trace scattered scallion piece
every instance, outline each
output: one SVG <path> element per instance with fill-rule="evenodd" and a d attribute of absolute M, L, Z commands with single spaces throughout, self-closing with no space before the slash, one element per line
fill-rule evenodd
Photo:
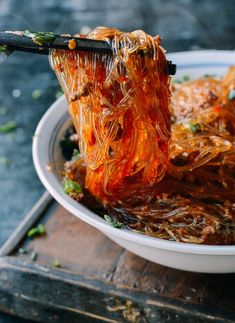
<path fill-rule="evenodd" d="M 4 124 L 0 125 L 0 133 L 8 133 L 15 130 L 17 127 L 16 122 L 14 121 L 10 121 Z"/>
<path fill-rule="evenodd" d="M 7 46 L 5 45 L 0 45 L 0 53 L 4 53 L 7 48 Z"/>
<path fill-rule="evenodd" d="M 104 218 L 111 226 L 112 226 L 116 228 L 123 228 L 124 226 L 122 223 L 110 216 L 106 214 L 105 213 Z"/>
<path fill-rule="evenodd" d="M 10 160 L 3 156 L 0 156 L 0 163 L 7 168 L 8 167 L 10 166 Z"/>
<path fill-rule="evenodd" d="M 37 253 L 33 251 L 32 250 L 30 257 L 32 261 L 36 261 L 37 257 Z"/>
<path fill-rule="evenodd" d="M 27 250 L 23 248 L 19 248 L 18 250 L 19 254 L 27 254 Z"/>
<path fill-rule="evenodd" d="M 190 128 L 193 134 L 196 134 L 200 129 L 201 131 L 202 126 L 201 128 L 201 124 L 197 123 L 193 124 L 190 126 Z"/>
<path fill-rule="evenodd" d="M 6 56 L 8 57 L 8 56 L 14 51 L 7 46 L 5 45 L 0 45 L 0 53 L 2 53 Z"/>
<path fill-rule="evenodd" d="M 70 179 L 66 179 L 65 181 L 64 179 L 63 185 L 63 189 L 66 194 L 75 193 L 82 193 L 82 189 L 81 185 L 77 182 Z"/>
<path fill-rule="evenodd" d="M 32 97 L 34 100 L 38 100 L 42 95 L 42 93 L 40 89 L 35 89 L 32 93 Z"/>
<path fill-rule="evenodd" d="M 216 74 L 204 74 L 204 78 L 215 78 L 216 76 Z"/>
<path fill-rule="evenodd" d="M 3 116 L 7 114 L 7 109 L 4 107 L 0 107 L 0 116 Z"/>
<path fill-rule="evenodd" d="M 59 260 L 57 259 L 55 259 L 53 265 L 55 268 L 61 268 L 61 264 Z"/>
<path fill-rule="evenodd" d="M 186 82 L 190 80 L 190 76 L 188 75 L 184 75 L 183 77 L 183 81 Z"/>
<path fill-rule="evenodd" d="M 235 100 L 235 89 L 231 89 L 228 95 L 228 100 L 233 101 L 231 100 Z"/>
<path fill-rule="evenodd" d="M 32 238 L 36 236 L 40 236 L 45 234 L 46 232 L 45 226 L 42 224 L 40 224 L 36 227 L 32 228 L 28 231 L 27 236 L 30 238 Z"/>
<path fill-rule="evenodd" d="M 79 156 L 80 152 L 78 149 L 74 149 L 73 152 L 72 156 L 72 160 L 74 160 Z"/>
<path fill-rule="evenodd" d="M 63 92 L 60 90 L 58 90 L 55 94 L 55 98 L 57 99 L 63 95 Z"/>
<path fill-rule="evenodd" d="M 33 42 L 39 45 L 42 45 L 50 43 L 54 41 L 58 36 L 56 35 L 52 32 L 34 32 L 27 30 L 26 29 L 23 33 L 23 35 L 31 38 Z"/>
<path fill-rule="evenodd" d="M 181 84 L 183 82 L 181 80 L 177 79 L 173 79 L 172 82 L 177 84 Z"/>

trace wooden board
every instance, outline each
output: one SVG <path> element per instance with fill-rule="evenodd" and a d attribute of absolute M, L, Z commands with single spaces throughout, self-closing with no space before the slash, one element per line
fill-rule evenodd
<path fill-rule="evenodd" d="M 46 322 L 174 322 L 235 322 L 235 296 L 232 289 L 235 284 L 235 274 L 219 275 L 197 274 L 172 269 L 149 262 L 125 250 L 110 240 L 96 229 L 84 223 L 66 211 L 49 197 L 46 193 L 17 229 L 13 235 L 1 250 L 0 255 L 0 310 L 37 321 Z M 29 228 L 38 223 L 44 223 L 46 228 L 46 235 L 38 238 L 29 239 L 26 234 Z M 54 268 L 55 259 L 59 260 L 61 268 Z M 30 256 L 33 251 L 37 254 L 37 259 L 33 261 Z M 28 250 L 26 254 L 19 253 L 19 247 Z"/>

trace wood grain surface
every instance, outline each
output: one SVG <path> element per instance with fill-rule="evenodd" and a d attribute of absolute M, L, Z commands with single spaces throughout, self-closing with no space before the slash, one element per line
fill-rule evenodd
<path fill-rule="evenodd" d="M 79 322 L 83 320 L 87 322 L 164 322 L 168 321 L 183 322 L 235 322 L 235 297 L 230 287 L 235 283 L 235 275 L 214 275 L 191 273 L 172 269 L 149 262 L 125 250 L 113 242 L 96 229 L 76 218 L 54 202 L 47 209 L 40 217 L 39 222 L 44 224 L 46 228 L 46 235 L 32 239 L 23 236 L 20 243 L 10 255 L 6 255 L 0 259 L 0 310 L 34 320 L 53 322 L 64 322 L 65 317 L 71 322 Z M 55 259 L 59 260 L 60 268 L 54 268 Z M 31 256 L 32 252 L 37 253 L 37 258 L 32 261 Z M 27 253 L 21 254 L 18 248 L 23 248 Z"/>

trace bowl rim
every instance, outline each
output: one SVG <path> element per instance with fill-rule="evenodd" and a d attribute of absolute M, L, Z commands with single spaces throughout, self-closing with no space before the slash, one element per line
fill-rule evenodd
<path fill-rule="evenodd" d="M 50 136 L 48 136 L 48 131 L 51 136 L 53 130 L 61 119 L 62 116 L 68 115 L 67 103 L 64 95 L 52 104 L 41 119 L 36 129 L 33 139 L 33 144 L 32 148 L 33 160 L 36 171 L 41 181 L 50 194 L 55 198 L 55 200 L 71 213 L 110 236 L 114 236 L 117 238 L 122 239 L 153 248 L 192 254 L 207 255 L 226 255 L 231 256 L 235 255 L 235 245 L 204 245 L 187 243 L 164 240 L 159 238 L 152 237 L 125 229 L 117 229 L 108 224 L 103 218 L 91 211 L 86 207 L 75 201 L 63 192 L 62 188 L 55 174 L 49 173 L 45 164 L 45 159 L 50 160 L 50 154 L 48 149 L 50 146 Z M 184 52 L 170 53 L 167 55 L 173 60 L 177 58 L 185 62 L 184 57 L 187 56 L 187 59 L 191 60 L 198 57 L 207 57 L 207 59 L 213 58 L 216 55 L 222 63 L 225 61 L 225 56 L 232 55 L 234 60 L 235 51 L 207 50 L 203 51 Z M 42 152 L 47 155 L 42 158 Z"/>

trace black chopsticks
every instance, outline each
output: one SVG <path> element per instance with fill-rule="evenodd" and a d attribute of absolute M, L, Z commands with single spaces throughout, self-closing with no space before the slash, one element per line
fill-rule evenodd
<path fill-rule="evenodd" d="M 53 33 L 49 32 L 33 32 L 27 31 L 23 32 L 5 31 L 0 31 L 0 46 L 4 51 L 4 47 L 12 51 L 20 51 L 32 53 L 43 54 L 48 55 L 51 48 L 56 49 L 65 49 L 72 48 L 76 50 L 87 51 L 101 53 L 108 53 L 112 54 L 112 49 L 109 43 L 105 41 L 83 38 L 57 35 Z M 176 74 L 176 65 L 169 61 L 168 62 L 167 74 L 172 75 Z"/>
<path fill-rule="evenodd" d="M 48 55 L 50 48 L 59 49 L 68 49 L 69 43 L 71 41 L 76 41 L 76 50 L 88 51 L 97 52 L 108 53 L 112 53 L 112 50 L 108 42 L 104 41 L 100 41 L 85 38 L 81 38 L 64 36 L 56 35 L 52 33 L 33 33 L 29 32 L 29 35 L 40 35 L 35 37 L 31 36 L 26 36 L 28 33 L 20 32 L 0 31 L 0 45 L 4 45 L 8 47 L 13 50 L 22 51 Z M 41 38 L 41 43 L 39 42 Z"/>

